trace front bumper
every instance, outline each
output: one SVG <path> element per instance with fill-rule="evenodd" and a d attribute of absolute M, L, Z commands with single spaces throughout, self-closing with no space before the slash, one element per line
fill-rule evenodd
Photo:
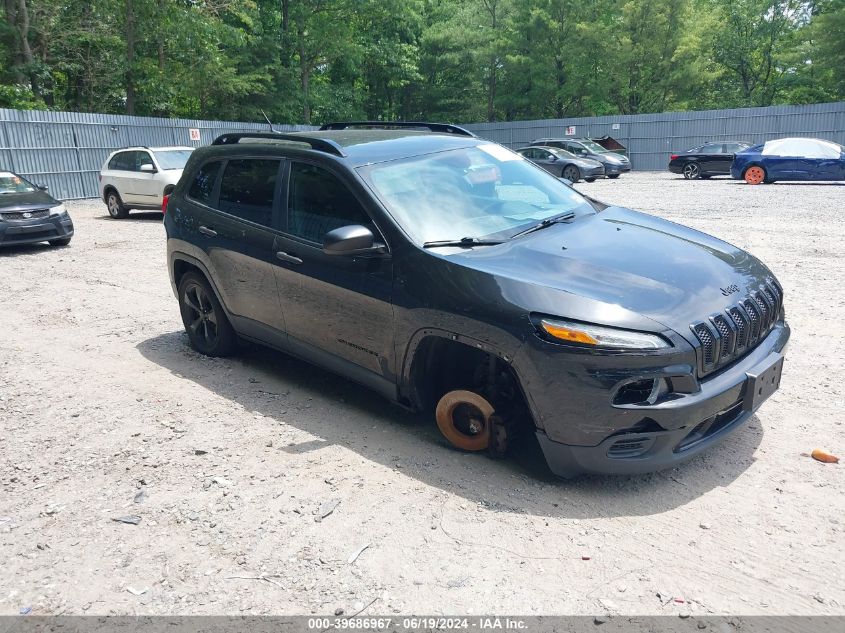
<path fill-rule="evenodd" d="M 541 390 L 528 390 L 529 405 L 538 424 L 537 437 L 550 469 L 559 476 L 569 477 L 582 473 L 613 474 L 630 474 L 650 472 L 674 466 L 691 458 L 724 439 L 750 419 L 762 400 L 755 388 L 767 380 L 768 390 L 762 394 L 763 399 L 779 387 L 782 358 L 790 333 L 788 325 L 781 320 L 754 350 L 727 368 L 700 380 L 695 377 L 694 365 L 676 364 L 661 367 L 642 360 L 629 362 L 640 365 L 624 367 L 625 361 L 621 356 L 592 357 L 578 369 L 588 372 L 581 380 L 562 385 L 554 391 L 549 381 Z M 678 376 L 682 379 L 685 372 L 694 388 L 652 404 L 612 405 L 613 386 L 622 376 L 635 377 Z M 567 375 L 562 367 L 546 367 L 558 380 Z M 540 359 L 535 350 L 522 355 L 520 361 Z M 558 361 L 552 356 L 548 364 L 556 365 Z M 598 371 L 599 359 L 603 361 L 604 367 Z M 573 381 L 571 363 L 568 381 Z M 661 357 L 652 355 L 653 362 Z"/>
<path fill-rule="evenodd" d="M 23 220 L 0 220 L 0 246 L 28 244 L 59 239 L 64 239 L 72 237 L 74 233 L 73 223 L 67 212 L 58 215 L 54 215 L 43 218 Z"/>
<path fill-rule="evenodd" d="M 582 178 L 597 178 L 605 176 L 605 170 L 603 166 L 598 166 L 591 168 L 586 168 L 581 170 L 581 174 Z"/>
<path fill-rule="evenodd" d="M 616 175 L 627 172 L 631 171 L 630 163 L 620 165 L 604 163 L 604 167 L 605 175 Z"/>

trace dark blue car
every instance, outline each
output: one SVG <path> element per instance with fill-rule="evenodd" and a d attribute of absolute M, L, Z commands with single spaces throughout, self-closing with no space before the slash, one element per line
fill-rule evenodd
<path fill-rule="evenodd" d="M 749 184 L 772 183 L 779 180 L 796 181 L 828 181 L 845 180 L 845 148 L 837 143 L 820 139 L 800 138 L 785 138 L 766 142 L 737 153 L 731 166 L 731 176 L 735 179 L 743 179 Z"/>

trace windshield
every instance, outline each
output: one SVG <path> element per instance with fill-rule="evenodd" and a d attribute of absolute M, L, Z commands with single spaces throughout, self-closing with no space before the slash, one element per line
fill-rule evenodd
<path fill-rule="evenodd" d="M 162 170 L 183 169 L 190 156 L 193 151 L 192 149 L 184 149 L 182 150 L 174 150 L 156 151 L 155 156 Z"/>
<path fill-rule="evenodd" d="M 0 195 L 12 193 L 24 193 L 36 191 L 36 187 L 24 179 L 17 175 L 10 172 L 6 172 L 0 171 Z"/>
<path fill-rule="evenodd" d="M 452 150 L 363 167 L 360 171 L 399 225 L 418 243 L 466 238 L 506 239 L 541 221 L 570 212 L 581 214 L 595 213 L 593 207 L 579 194 L 548 173 L 517 154 L 499 145 L 490 143 L 468 148 Z"/>
<path fill-rule="evenodd" d="M 593 153 L 601 154 L 606 153 L 611 153 L 610 151 L 596 143 L 590 140 L 584 140 L 579 142 Z"/>

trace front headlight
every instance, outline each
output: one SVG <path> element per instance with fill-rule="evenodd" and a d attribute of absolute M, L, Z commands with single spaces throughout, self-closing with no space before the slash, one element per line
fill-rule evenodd
<path fill-rule="evenodd" d="M 671 347 L 670 343 L 658 335 L 596 325 L 579 323 L 563 320 L 543 318 L 540 322 L 540 326 L 546 333 L 555 338 L 563 341 L 604 348 L 635 350 L 651 350 L 662 349 Z"/>
<path fill-rule="evenodd" d="M 53 207 L 49 209 L 50 216 L 54 216 L 59 215 L 66 213 L 66 207 L 62 204 Z"/>

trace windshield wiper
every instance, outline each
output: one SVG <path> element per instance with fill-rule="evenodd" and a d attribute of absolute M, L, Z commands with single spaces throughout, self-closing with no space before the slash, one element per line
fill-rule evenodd
<path fill-rule="evenodd" d="M 567 213 L 543 220 L 535 225 L 513 235 L 509 238 L 512 239 L 527 234 L 549 227 L 557 223 L 569 221 L 575 218 L 575 212 L 569 212 Z"/>
<path fill-rule="evenodd" d="M 500 240 L 484 240 L 472 237 L 464 237 L 457 240 L 449 240 L 431 241 L 423 243 L 423 248 L 442 247 L 446 247 L 450 246 L 457 247 L 468 247 L 481 246 L 496 245 L 504 243 Z"/>

